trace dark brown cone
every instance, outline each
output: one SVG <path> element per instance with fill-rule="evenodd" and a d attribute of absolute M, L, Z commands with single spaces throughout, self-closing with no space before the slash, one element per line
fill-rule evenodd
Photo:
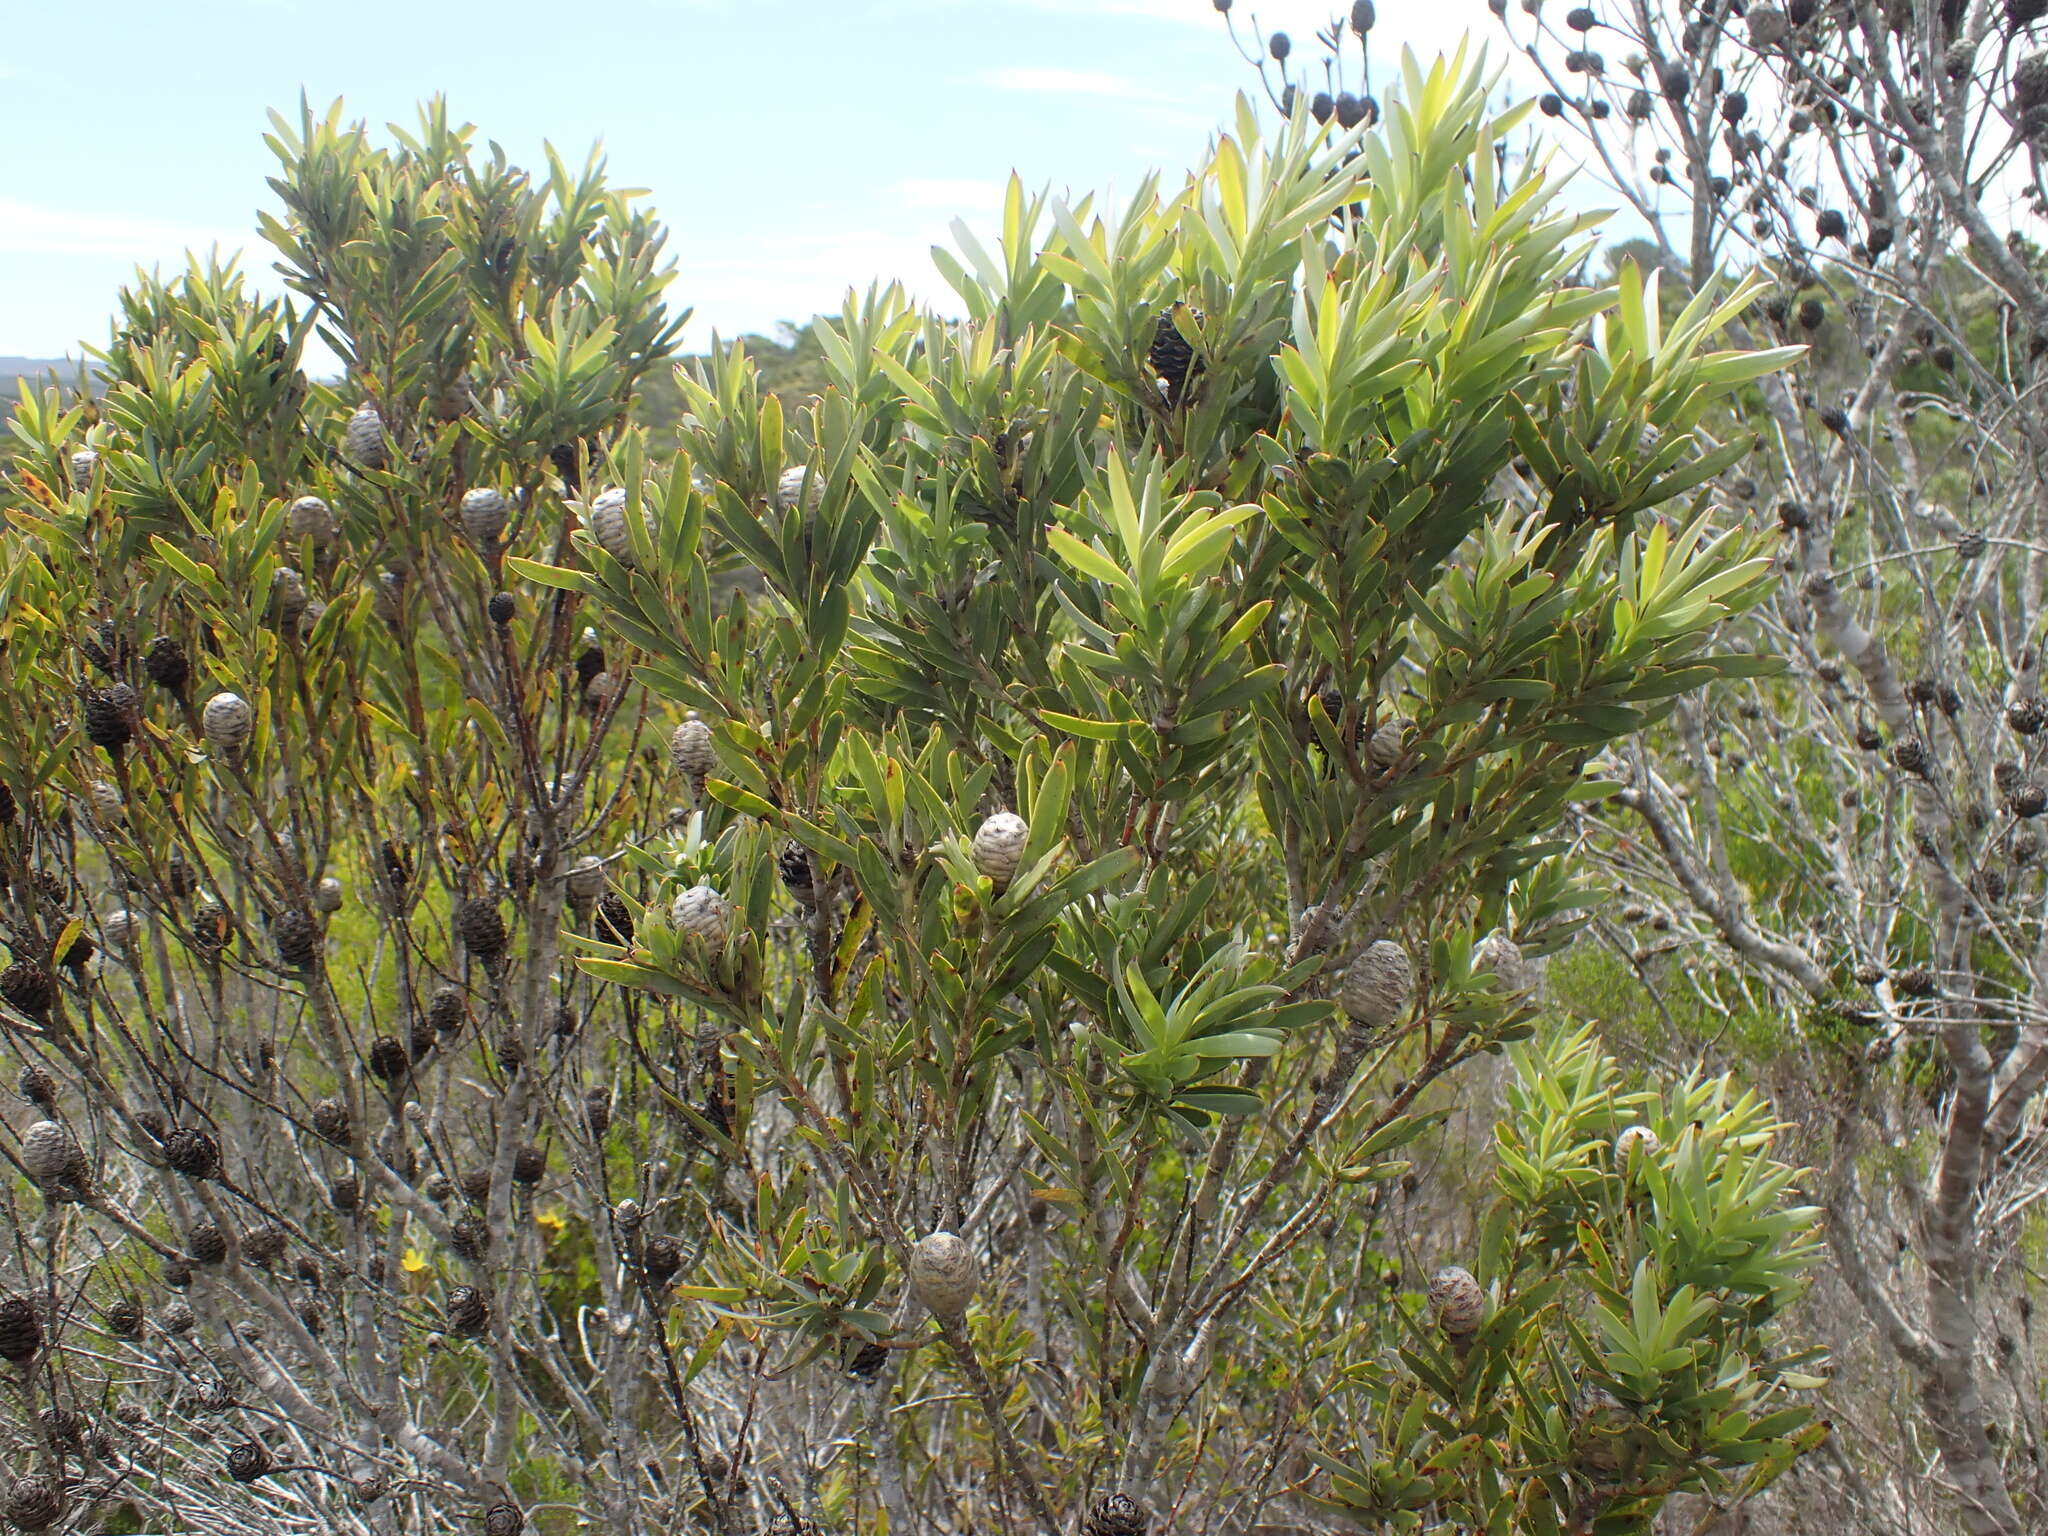
<path fill-rule="evenodd" d="M 49 973 L 32 959 L 17 959 L 0 972 L 0 999 L 24 1015 L 39 1021 L 46 1019 L 55 997 L 55 987 Z"/>
<path fill-rule="evenodd" d="M 222 1378 L 215 1375 L 188 1379 L 188 1391 L 173 1402 L 175 1411 L 186 1413 L 224 1413 L 236 1407 L 236 1399 L 233 1388 Z"/>
<path fill-rule="evenodd" d="M 497 1504 L 488 1509 L 483 1516 L 483 1536 L 521 1536 L 525 1526 L 523 1514 L 517 1507 L 510 1504 Z"/>
<path fill-rule="evenodd" d="M 656 1288 L 666 1286 L 681 1268 L 682 1254 L 680 1245 L 675 1238 L 664 1234 L 647 1239 L 642 1255 L 642 1269 L 649 1283 Z"/>
<path fill-rule="evenodd" d="M 136 706 L 136 695 L 125 683 L 115 683 L 103 689 L 88 690 L 84 695 L 82 712 L 85 731 L 90 742 L 117 757 L 133 740 L 130 717 Z"/>
<path fill-rule="evenodd" d="M 294 970 L 309 970 L 315 966 L 321 949 L 321 934 L 316 920 L 303 910 L 292 908 L 278 914 L 271 926 L 271 935 L 281 963 Z"/>
<path fill-rule="evenodd" d="M 368 1066 L 373 1075 L 388 1084 L 404 1077 L 409 1065 L 408 1057 L 404 1046 L 394 1038 L 386 1036 L 373 1041 L 368 1053 Z"/>
<path fill-rule="evenodd" d="M 87 631 L 77 642 L 79 653 L 96 669 L 109 676 L 116 675 L 116 661 L 102 641 L 98 633 Z"/>
<path fill-rule="evenodd" d="M 871 1381 L 887 1361 L 888 1351 L 886 1346 L 878 1342 L 869 1341 L 861 1346 L 846 1364 L 847 1373 L 856 1380 Z"/>
<path fill-rule="evenodd" d="M 1082 1536 L 1146 1536 L 1150 1521 L 1142 1507 L 1126 1494 L 1114 1492 L 1097 1499 L 1082 1524 Z"/>
<path fill-rule="evenodd" d="M 537 1184 L 545 1177 L 547 1161 L 546 1152 L 537 1145 L 528 1144 L 520 1147 L 515 1154 L 511 1175 L 515 1183 L 528 1186 Z"/>
<path fill-rule="evenodd" d="M 1890 977 L 1894 992 L 1905 998 L 1922 999 L 1934 996 L 1939 991 L 1939 983 L 1933 973 L 1922 967 L 1912 966 L 1893 971 Z"/>
<path fill-rule="evenodd" d="M 35 1532 L 45 1530 L 62 1519 L 66 1510 L 66 1501 L 61 1485 L 55 1478 L 40 1473 L 14 1478 L 8 1486 L 4 1500 L 0 1500 L 0 1516 L 22 1532 Z"/>
<path fill-rule="evenodd" d="M 1173 313 L 1169 310 L 1158 317 L 1147 358 L 1152 371 L 1166 386 L 1166 402 L 1170 408 L 1182 403 L 1189 378 L 1200 371 L 1193 349 L 1175 323 Z"/>
<path fill-rule="evenodd" d="M 311 1114 L 311 1125 L 316 1135 L 333 1145 L 346 1147 L 350 1141 L 351 1125 L 349 1111 L 344 1101 L 338 1098 L 330 1098 L 315 1104 Z"/>
<path fill-rule="evenodd" d="M 440 1034 L 455 1034 L 462 1029 L 467 1012 L 464 996 L 460 989 L 445 985 L 433 994 L 428 1007 L 427 1017 L 433 1028 Z"/>
<path fill-rule="evenodd" d="M 634 923 L 625 902 L 616 892 L 606 891 L 598 901 L 595 916 L 595 935 L 603 941 L 629 947 L 634 939 Z"/>
<path fill-rule="evenodd" d="M 2012 98 L 2017 116 L 2024 119 L 2048 106 L 2048 55 L 2034 55 L 2019 62 L 2012 74 Z"/>
<path fill-rule="evenodd" d="M 778 873 L 782 883 L 799 905 L 809 907 L 815 904 L 814 878 L 809 854 L 799 843 L 791 842 L 786 844 L 778 856 Z"/>
<path fill-rule="evenodd" d="M 87 967 L 96 951 L 94 944 L 88 935 L 81 930 L 57 957 L 58 962 L 73 972 L 75 978 L 82 978 Z"/>
<path fill-rule="evenodd" d="M 8 1296 L 0 1299 L 0 1358 L 18 1364 L 25 1364 L 40 1352 L 43 1342 L 43 1330 L 33 1302 L 23 1296 Z"/>
<path fill-rule="evenodd" d="M 491 1171 L 488 1167 L 467 1170 L 458 1179 L 459 1186 L 466 1199 L 480 1205 L 487 1201 L 491 1184 Z"/>
<path fill-rule="evenodd" d="M 488 1255 L 491 1237 L 487 1223 L 480 1216 L 466 1215 L 453 1224 L 450 1235 L 450 1247 L 459 1257 L 472 1264 L 481 1264 Z"/>
<path fill-rule="evenodd" d="M 250 1262 L 266 1266 L 273 1264 L 283 1255 L 286 1245 L 286 1235 L 282 1229 L 274 1225 L 264 1225 L 245 1232 L 241 1240 L 244 1257 Z"/>
<path fill-rule="evenodd" d="M 238 1483 L 251 1483 L 263 1478 L 272 1470 L 274 1463 L 269 1451 L 258 1441 L 245 1441 L 230 1447 L 225 1459 L 225 1468 L 229 1476 Z"/>
<path fill-rule="evenodd" d="M 609 1128 L 611 1117 L 609 1097 L 603 1090 L 590 1090 L 585 1096 L 585 1119 L 593 1138 L 602 1138 Z"/>
<path fill-rule="evenodd" d="M 219 1147 L 207 1133 L 193 1128 L 181 1127 L 170 1132 L 162 1141 L 163 1155 L 168 1166 L 174 1171 L 194 1179 L 207 1179 L 216 1175 L 220 1167 Z"/>
<path fill-rule="evenodd" d="M 411 879 L 411 861 L 400 847 L 387 839 L 380 847 L 380 863 L 385 883 L 394 896 L 402 897 Z"/>
<path fill-rule="evenodd" d="M 119 1338 L 133 1338 L 139 1336 L 145 1323 L 142 1305 L 133 1297 L 116 1297 L 106 1305 L 102 1315 L 103 1324 L 109 1333 Z"/>
<path fill-rule="evenodd" d="M 215 955 L 225 949 L 232 935 L 232 920 L 226 908 L 218 902 L 208 898 L 194 907 L 190 925 L 192 944 L 204 954 Z"/>
<path fill-rule="evenodd" d="M 21 1068 L 17 1083 L 18 1090 L 23 1099 L 41 1109 L 54 1110 L 57 1090 L 55 1081 L 48 1072 L 33 1062 Z"/>
<path fill-rule="evenodd" d="M 189 659 L 181 643 L 169 635 L 159 635 L 152 639 L 143 657 L 143 669 L 149 680 L 177 695 L 182 695 L 190 675 Z"/>
<path fill-rule="evenodd" d="M 481 1336 L 488 1331 L 490 1320 L 490 1306 L 480 1290 L 472 1286 L 456 1286 L 449 1292 L 446 1310 L 448 1331 L 459 1337 L 472 1338 Z"/>
<path fill-rule="evenodd" d="M 187 1254 L 195 1263 L 209 1265 L 222 1263 L 227 1255 L 227 1242 L 219 1227 L 210 1222 L 199 1222 L 190 1229 L 187 1240 Z"/>
<path fill-rule="evenodd" d="M 465 899 L 456 909 L 454 924 L 456 935 L 465 947 L 489 968 L 493 968 L 506 951 L 508 940 L 505 925 L 496 903 L 485 896 Z"/>
<path fill-rule="evenodd" d="M 78 1454 L 83 1448 L 87 1422 L 81 1413 L 59 1407 L 50 1407 L 39 1412 L 38 1421 L 45 1435 L 54 1447 L 72 1454 Z"/>

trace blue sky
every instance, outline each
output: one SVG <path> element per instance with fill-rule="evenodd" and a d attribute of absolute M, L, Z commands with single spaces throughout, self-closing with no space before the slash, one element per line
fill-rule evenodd
<path fill-rule="evenodd" d="M 601 4 L 355 0 L 103 0 L 93 5 L 0 1 L 0 354 L 55 355 L 103 338 L 113 293 L 138 264 L 176 263 L 187 246 L 253 247 L 254 208 L 268 201 L 265 109 L 343 97 L 351 117 L 410 121 L 418 99 L 445 92 L 454 113 L 531 165 L 546 139 L 576 158 L 601 138 L 616 182 L 645 188 L 673 230 L 677 300 L 696 309 L 690 343 L 834 307 L 847 286 L 893 276 L 938 299 L 926 252 L 955 216 L 986 223 L 1012 167 L 1033 187 L 1130 189 L 1147 169 L 1183 170 L 1251 77 L 1209 0 L 606 0 Z M 1453 45 L 1466 26 L 1500 44 L 1482 0 L 1380 0 L 1375 69 L 1391 67 L 1402 41 L 1430 50 Z M 1236 20 L 1308 36 L 1350 0 L 1237 0 Z M 247 265 L 267 275 L 268 254 L 253 248 Z"/>

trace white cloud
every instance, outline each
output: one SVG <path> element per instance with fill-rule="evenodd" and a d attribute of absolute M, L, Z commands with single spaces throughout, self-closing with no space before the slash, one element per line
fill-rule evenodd
<path fill-rule="evenodd" d="M 118 255 L 146 263 L 173 257 L 187 249 L 204 249 L 217 244 L 230 248 L 242 244 L 245 236 L 161 221 L 49 208 L 0 199 L 0 254 Z"/>
<path fill-rule="evenodd" d="M 887 195 L 900 205 L 910 209 L 934 211 L 955 215 L 973 211 L 993 211 L 1001 207 L 1005 193 L 1005 183 L 993 180 L 968 178 L 913 178 L 897 182 L 887 189 Z"/>
<path fill-rule="evenodd" d="M 818 312 L 837 312 L 850 288 L 863 292 L 870 282 L 902 281 L 913 298 L 949 309 L 955 307 L 951 292 L 931 262 L 932 245 L 953 245 L 943 213 L 933 212 L 890 229 L 835 227 L 828 241 L 796 242 L 767 236 L 678 246 L 679 275 L 669 294 L 670 302 L 694 307 L 685 345 L 691 348 L 705 346 L 713 329 L 728 338 L 745 331 L 769 333 L 780 320 L 803 321 Z"/>
<path fill-rule="evenodd" d="M 1150 89 L 1126 77 L 1106 72 L 1051 68 L 1004 68 L 987 72 L 982 78 L 991 88 L 1013 92 L 1030 92 L 1094 96 L 1128 100 L 1151 97 Z"/>
<path fill-rule="evenodd" d="M 1227 22 L 1207 0 L 1029 0 L 1036 8 L 1141 17 L 1212 29 L 1222 35 Z M 1305 36 L 1349 10 L 1343 0 L 1258 0 L 1235 0 L 1230 18 L 1243 33 L 1255 17 L 1261 29 L 1299 31 Z"/>

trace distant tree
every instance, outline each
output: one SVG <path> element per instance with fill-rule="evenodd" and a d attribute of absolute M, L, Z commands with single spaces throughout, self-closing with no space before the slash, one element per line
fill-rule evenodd
<path fill-rule="evenodd" d="M 822 394 L 828 383 L 827 360 L 815 333 L 816 320 L 802 324 L 782 322 L 774 336 L 747 334 L 733 342 L 751 358 L 761 390 L 779 398 L 786 417 L 793 419 Z M 664 371 L 647 378 L 634 407 L 634 422 L 646 428 L 650 442 L 671 442 L 686 410 L 684 392 L 672 373 Z M 678 362 L 686 368 L 703 363 L 710 354 L 685 354 Z"/>

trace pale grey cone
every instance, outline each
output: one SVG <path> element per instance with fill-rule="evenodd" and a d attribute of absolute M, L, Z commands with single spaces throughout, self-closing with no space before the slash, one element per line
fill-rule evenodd
<path fill-rule="evenodd" d="M 253 711 L 246 701 L 236 694 L 222 691 L 209 699 L 202 710 L 202 726 L 207 739 L 216 747 L 232 751 L 247 743 L 253 728 Z"/>
<path fill-rule="evenodd" d="M 461 503 L 461 520 L 466 534 L 474 544 L 486 551 L 494 549 L 508 522 L 509 506 L 503 494 L 493 487 L 475 487 L 466 492 Z"/>
<path fill-rule="evenodd" d="M 1429 1304 L 1439 1326 L 1445 1334 L 1453 1338 L 1466 1338 L 1478 1329 L 1485 1312 L 1485 1293 L 1471 1273 L 1456 1265 L 1440 1268 L 1431 1279 L 1428 1289 Z"/>
<path fill-rule="evenodd" d="M 364 469 L 383 469 L 388 462 L 383 435 L 384 422 L 376 407 L 366 404 L 355 411 L 347 424 L 344 442 L 349 459 Z"/>
<path fill-rule="evenodd" d="M 1007 886 L 1017 873 L 1029 835 L 1028 824 L 1019 816 L 1006 811 L 989 816 L 978 828 L 972 840 L 972 857 L 978 871 L 989 879 L 1000 889 Z"/>
<path fill-rule="evenodd" d="M 704 883 L 688 888 L 677 896 L 671 906 L 671 921 L 678 930 L 715 949 L 723 946 L 729 931 L 730 908 L 724 897 L 714 888 Z"/>
<path fill-rule="evenodd" d="M 1407 1008 L 1413 989 L 1413 969 L 1406 951 L 1397 943 L 1384 939 L 1374 942 L 1347 967 L 1339 991 L 1339 1002 L 1351 1020 L 1374 1030 L 1390 1028 Z"/>
<path fill-rule="evenodd" d="M 979 1266 L 967 1244 L 952 1232 L 940 1230 L 925 1236 L 912 1250 L 909 1271 L 911 1287 L 918 1300 L 942 1320 L 958 1321 L 971 1301 L 979 1281 Z"/>

